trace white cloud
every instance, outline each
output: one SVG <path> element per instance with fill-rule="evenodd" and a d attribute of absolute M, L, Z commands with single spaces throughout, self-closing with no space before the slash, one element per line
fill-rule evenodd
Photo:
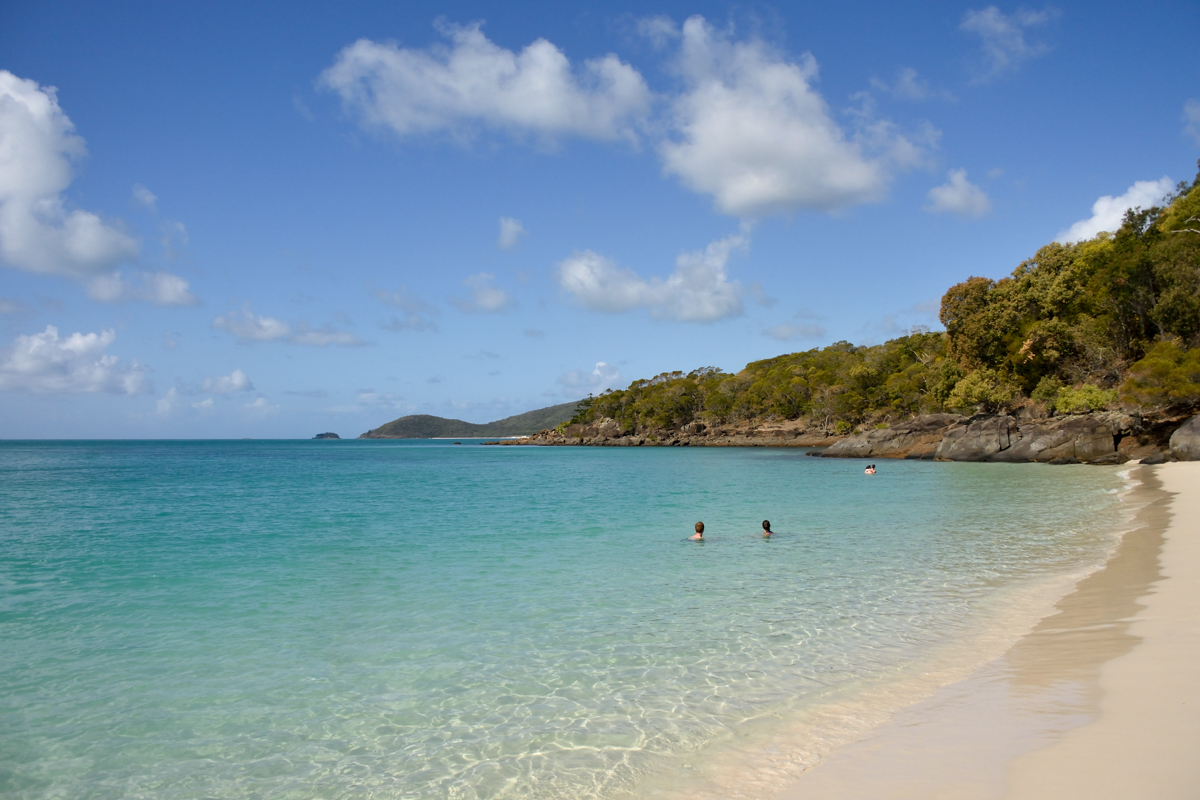
<path fill-rule="evenodd" d="M 608 388 L 615 386 L 621 377 L 619 369 L 603 361 L 596 363 L 595 367 L 589 372 L 581 370 L 572 370 L 559 377 L 556 382 L 563 387 L 562 394 L 567 397 L 578 397 L 585 393 L 597 394 Z"/>
<path fill-rule="evenodd" d="M 463 311 L 471 313 L 489 313 L 503 311 L 508 309 L 515 305 L 514 299 L 504 290 L 493 285 L 495 275 L 488 273 L 480 273 L 464 279 L 463 284 L 472 290 L 470 297 L 466 299 L 451 297 L 450 302 Z"/>
<path fill-rule="evenodd" d="M 1120 228 L 1126 211 L 1133 208 L 1147 208 L 1157 205 L 1174 190 L 1174 183 L 1165 176 L 1157 181 L 1136 181 L 1121 197 L 1103 196 L 1096 200 L 1092 208 L 1093 214 L 1090 218 L 1078 221 L 1056 236 L 1056 240 L 1063 243 L 1069 243 L 1091 238 L 1102 231 L 1115 232 Z"/>
<path fill-rule="evenodd" d="M 497 246 L 502 249 L 509 250 L 514 249 L 527 234 L 526 230 L 520 221 L 514 218 L 508 217 L 501 217 L 499 221 L 500 229 Z"/>
<path fill-rule="evenodd" d="M 214 406 L 214 402 L 212 398 L 208 398 L 191 404 L 193 408 L 194 408 L 202 412 L 210 411 Z"/>
<path fill-rule="evenodd" d="M 100 302 L 122 302 L 132 300 L 146 301 L 160 306 L 194 305 L 199 301 L 190 291 L 188 282 L 183 278 L 166 272 L 150 273 L 140 273 L 136 284 L 125 281 L 119 272 L 95 277 L 86 282 L 88 297 Z"/>
<path fill-rule="evenodd" d="M 13 345 L 0 352 L 0 390 L 40 393 L 65 393 L 98 392 L 133 395 L 153 391 L 146 379 L 146 367 L 133 360 L 128 366 L 121 364 L 118 358 L 104 352 L 117 336 L 113 330 L 84 334 L 77 332 L 61 338 L 56 327 L 48 326 L 43 333 L 18 336 Z"/>
<path fill-rule="evenodd" d="M 949 171 L 947 183 L 932 188 L 927 195 L 929 201 L 924 210 L 937 213 L 953 213 L 961 216 L 982 217 L 991 211 L 990 202 L 985 192 L 978 186 L 967 181 L 965 168 Z"/>
<path fill-rule="evenodd" d="M 72 161 L 86 155 L 86 146 L 58 104 L 55 90 L 0 69 L 0 259 L 16 268 L 35 273 L 60 275 L 83 280 L 111 270 L 115 265 L 137 258 L 138 242 L 114 225 L 106 224 L 97 214 L 77 209 L 68 211 L 62 194 L 73 180 Z"/>
<path fill-rule="evenodd" d="M 1189 99 L 1184 103 L 1183 118 L 1185 125 L 1184 131 L 1195 140 L 1197 144 L 1200 144 L 1200 100 L 1194 99 Z"/>
<path fill-rule="evenodd" d="M 256 316 L 247 308 L 214 318 L 212 327 L 235 336 L 242 343 L 281 341 L 292 344 L 321 347 L 332 345 L 343 346 L 358 346 L 364 343 L 351 333 L 334 329 L 327 325 L 315 330 L 303 321 L 293 324 L 270 317 Z"/>
<path fill-rule="evenodd" d="M 676 261 L 676 270 L 666 279 L 652 278 L 646 281 L 631 270 L 619 267 L 615 262 L 590 250 L 576 253 L 557 265 L 556 274 L 559 285 L 581 305 L 590 309 L 618 313 L 637 308 L 649 308 L 654 317 L 683 321 L 708 322 L 743 314 L 740 282 L 728 280 L 725 266 L 733 249 L 744 249 L 750 239 L 743 233 L 710 243 L 705 249 L 681 254 Z"/>
<path fill-rule="evenodd" d="M 228 394 L 243 391 L 250 391 L 254 388 L 252 383 L 244 371 L 240 369 L 235 369 L 229 376 L 209 377 L 205 378 L 202 385 L 202 392 L 218 394 Z"/>
<path fill-rule="evenodd" d="M 1049 48 L 1043 44 L 1026 42 L 1025 30 L 1048 22 L 1053 15 L 1051 9 L 1038 12 L 1019 9 L 1008 17 L 993 6 L 980 10 L 967 11 L 960 29 L 980 36 L 984 65 L 974 82 L 980 83 L 1016 68 L 1022 63 L 1045 53 Z"/>
<path fill-rule="evenodd" d="M 178 401 L 178 392 L 175 388 L 171 388 L 164 397 L 159 399 L 156 403 L 156 413 L 160 416 L 167 416 L 172 412 Z"/>
<path fill-rule="evenodd" d="M 912 165 L 921 158 L 921 147 L 895 133 L 889 122 L 860 117 L 860 129 L 849 137 L 833 119 L 824 98 L 811 87 L 817 76 L 817 64 L 811 54 L 789 63 L 760 41 L 732 42 L 697 15 L 685 21 L 677 67 L 688 88 L 674 100 L 672 124 L 675 136 L 659 145 L 665 172 L 677 176 L 689 189 L 714 196 L 717 208 L 726 213 L 747 218 L 802 209 L 829 211 L 881 199 L 894 168 Z"/>
<path fill-rule="evenodd" d="M 458 138 L 468 138 L 480 127 L 491 127 L 517 134 L 532 134 L 548 140 L 567 134 L 599 139 L 636 138 L 636 130 L 649 110 L 652 96 L 641 74 L 612 54 L 585 62 L 581 69 L 574 69 L 565 55 L 551 42 L 540 38 L 517 54 L 488 41 L 478 23 L 466 26 L 439 25 L 450 44 L 437 44 L 422 50 L 362 39 L 343 49 L 332 66 L 321 74 L 319 84 L 338 93 L 346 107 L 369 126 L 387 128 L 401 136 L 447 131 Z"/>
<path fill-rule="evenodd" d="M 152 210 L 156 209 L 157 196 L 152 193 L 148 188 L 138 182 L 133 186 L 132 193 L 133 200 L 140 205 Z"/>

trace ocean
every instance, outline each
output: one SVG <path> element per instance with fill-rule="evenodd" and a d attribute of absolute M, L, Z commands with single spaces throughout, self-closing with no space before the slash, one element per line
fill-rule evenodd
<path fill-rule="evenodd" d="M 801 448 L 488 448 L 445 441 L 0 442 L 0 796 L 7 798 L 598 798 L 699 796 L 751 774 L 763 793 L 900 706 L 1005 647 L 1081 575 L 1104 561 L 1131 513 L 1121 505 L 1129 475 L 1120 468 L 880 461 L 878 475 L 864 476 L 862 461 L 807 458 Z M 704 543 L 686 541 L 698 519 L 707 524 Z M 777 531 L 769 541 L 759 535 L 763 518 Z"/>

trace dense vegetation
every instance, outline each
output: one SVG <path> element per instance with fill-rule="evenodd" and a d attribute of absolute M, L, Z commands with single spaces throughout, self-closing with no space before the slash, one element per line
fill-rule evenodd
<path fill-rule="evenodd" d="M 808 418 L 815 424 L 839 431 L 942 411 L 969 413 L 1033 406 L 1040 413 L 1072 413 L 1122 406 L 1143 410 L 1200 406 L 1200 177 L 1190 184 L 1182 183 L 1162 207 L 1130 210 L 1119 230 L 1071 245 L 1050 243 L 1001 281 L 972 277 L 945 292 L 940 315 L 945 333 L 920 330 L 877 346 L 859 347 L 846 342 L 751 363 L 735 375 L 710 367 L 664 374 L 585 400 L 571 422 L 586 422 L 610 416 L 626 430 L 676 429 L 690 422 L 733 423 L 747 420 Z"/>
<path fill-rule="evenodd" d="M 500 437 L 529 435 L 547 428 L 554 428 L 572 417 L 580 403 L 576 401 L 526 412 L 489 423 L 479 424 L 429 415 L 411 415 L 399 418 L 370 431 L 359 438 L 402 438 L 407 439 Z"/>

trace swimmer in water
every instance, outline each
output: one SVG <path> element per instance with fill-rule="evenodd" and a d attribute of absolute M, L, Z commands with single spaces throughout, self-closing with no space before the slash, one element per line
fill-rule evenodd
<path fill-rule="evenodd" d="M 695 525 L 695 534 L 687 539 L 691 541 L 703 541 L 703 534 L 705 526 L 703 522 L 697 522 Z"/>
<path fill-rule="evenodd" d="M 876 474 L 876 469 L 874 464 L 868 466 L 865 470 L 865 474 L 872 475 Z"/>
<path fill-rule="evenodd" d="M 771 525 L 769 520 L 763 520 L 762 525 L 764 538 L 769 538 L 772 534 Z"/>

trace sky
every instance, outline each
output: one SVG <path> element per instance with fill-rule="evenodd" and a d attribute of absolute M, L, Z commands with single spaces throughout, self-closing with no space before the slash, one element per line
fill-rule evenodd
<path fill-rule="evenodd" d="M 1125 208 L 1151 205 L 1196 173 L 1200 147 L 1200 6 L 1193 2 L 990 5 L 979 3 L 590 3 L 490 2 L 98 3 L 10 0 L 0 6 L 0 438 L 306 438 L 328 430 L 350 438 L 404 414 L 423 413 L 483 422 L 574 399 L 668 371 L 714 366 L 734 373 L 749 362 L 841 341 L 873 345 L 923 325 L 937 331 L 940 295 L 969 276 L 1004 277 L 1046 243 L 1086 238 L 1117 226 Z"/>

